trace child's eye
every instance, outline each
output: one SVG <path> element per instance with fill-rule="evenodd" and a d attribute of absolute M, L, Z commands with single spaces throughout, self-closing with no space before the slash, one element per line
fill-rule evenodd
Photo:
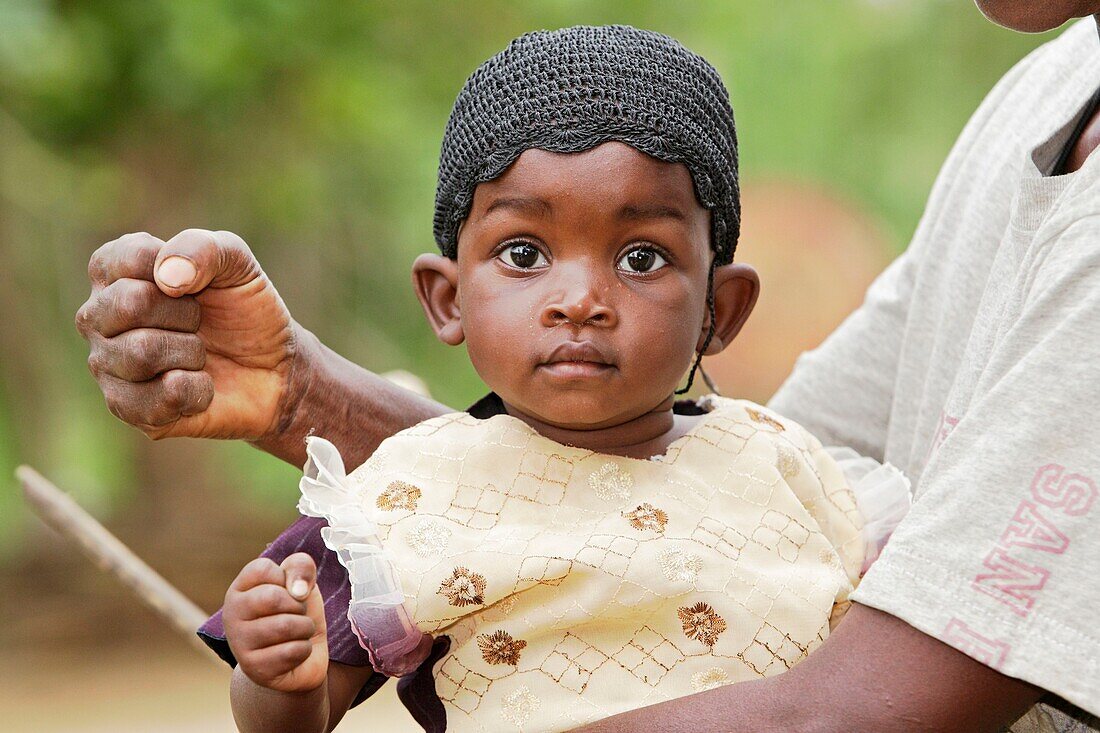
<path fill-rule="evenodd" d="M 667 262 L 663 256 L 654 249 L 649 247 L 640 247 L 630 251 L 624 255 L 617 265 L 619 268 L 628 272 L 641 273 L 653 272 L 665 266 Z"/>
<path fill-rule="evenodd" d="M 548 262 L 543 254 L 534 245 L 527 243 L 519 243 L 508 246 L 497 257 L 511 266 L 523 269 L 531 269 L 548 266 Z"/>

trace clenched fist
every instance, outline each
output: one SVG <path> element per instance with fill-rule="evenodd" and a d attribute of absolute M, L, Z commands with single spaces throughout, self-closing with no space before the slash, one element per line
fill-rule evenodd
<path fill-rule="evenodd" d="M 90 343 L 89 365 L 113 414 L 154 438 L 174 436 L 262 439 L 278 427 L 290 389 L 290 380 L 299 349 L 299 330 L 280 297 L 243 240 L 231 232 L 187 229 L 166 242 L 148 234 L 128 234 L 97 249 L 88 264 L 93 293 L 76 314 L 77 329 Z"/>
<path fill-rule="evenodd" d="M 326 678 L 328 667 L 328 654 L 324 602 L 316 583 L 316 567 L 312 558 L 304 553 L 295 553 L 277 565 L 270 559 L 260 558 L 247 564 L 234 580 L 226 594 L 222 611 L 223 622 L 228 642 L 242 672 L 258 685 L 282 692 L 307 692 L 319 688 Z"/>

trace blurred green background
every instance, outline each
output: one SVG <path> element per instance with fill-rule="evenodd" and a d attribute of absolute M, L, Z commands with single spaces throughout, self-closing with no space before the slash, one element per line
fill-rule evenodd
<path fill-rule="evenodd" d="M 73 315 L 88 294 L 85 266 L 94 248 L 126 232 L 144 230 L 166 239 L 187 227 L 233 230 L 248 240 L 297 319 L 339 352 L 374 370 L 407 369 L 422 377 L 441 401 L 463 407 L 482 391 L 461 350 L 444 348 L 429 334 L 408 282 L 413 255 L 431 249 L 432 199 L 439 140 L 455 94 L 474 67 L 525 31 L 583 23 L 628 23 L 669 33 L 714 63 L 730 88 L 738 123 L 746 194 L 771 184 L 767 206 L 814 229 L 818 208 L 782 191 L 816 191 L 872 233 L 874 270 L 903 248 L 915 225 L 934 176 L 970 112 L 1006 69 L 1050 36 L 1023 36 L 992 26 L 964 0 L 727 0 L 695 3 L 557 0 L 538 2 L 306 2 L 299 0 L 154 0 L 107 2 L 0 0 L 0 567 L 27 596 L 5 594 L 5 608 L 49 618 L 31 599 L 53 594 L 82 606 L 74 575 L 96 575 L 89 565 L 44 529 L 23 505 L 12 473 L 17 463 L 30 463 L 67 490 L 152 560 L 208 607 L 218 604 L 229 570 L 207 573 L 206 567 L 235 567 L 293 515 L 298 471 L 243 445 L 175 441 L 152 443 L 111 416 L 85 366 L 88 350 L 73 328 Z M 762 245 L 746 239 L 739 254 L 752 262 Z M 844 308 L 859 300 L 858 286 L 848 284 Z M 797 242 L 787 242 L 786 259 L 802 257 Z M 746 205 L 747 231 L 757 214 Z M 759 385 L 746 396 L 768 398 Z M 104 599 L 97 612 L 113 613 Z"/>

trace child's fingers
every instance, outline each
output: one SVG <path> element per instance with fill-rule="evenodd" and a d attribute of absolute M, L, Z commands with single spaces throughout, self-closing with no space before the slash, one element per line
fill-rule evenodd
<path fill-rule="evenodd" d="M 310 657 L 312 650 L 312 646 L 308 640 L 292 640 L 250 652 L 248 675 L 254 679 L 257 677 L 269 679 L 269 680 L 284 674 L 300 665 Z"/>
<path fill-rule="evenodd" d="M 245 565 L 231 584 L 229 591 L 243 592 L 260 585 L 271 584 L 283 586 L 285 582 L 285 575 L 281 567 L 268 558 L 256 558 Z"/>
<path fill-rule="evenodd" d="M 231 601 L 227 595 L 227 606 L 232 603 L 235 617 L 243 621 L 249 621 L 282 614 L 292 614 L 304 617 L 307 609 L 306 604 L 293 598 L 282 585 L 264 584 L 236 594 Z"/>
<path fill-rule="evenodd" d="M 315 633 L 315 623 L 306 615 L 281 613 L 256 619 L 243 626 L 238 635 L 239 646 L 258 652 L 270 647 L 293 641 L 308 641 Z"/>
<path fill-rule="evenodd" d="M 316 566 L 312 557 L 305 553 L 296 553 L 287 557 L 280 566 L 285 575 L 285 587 L 296 600 L 305 601 L 316 583 Z"/>

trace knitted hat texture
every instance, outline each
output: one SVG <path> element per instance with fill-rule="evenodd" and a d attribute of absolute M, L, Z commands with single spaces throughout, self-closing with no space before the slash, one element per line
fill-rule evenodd
<path fill-rule="evenodd" d="M 584 151 L 610 141 L 623 142 L 655 158 L 684 164 L 689 169 L 698 201 L 712 213 L 712 245 L 719 266 L 732 260 L 740 229 L 737 141 L 728 93 L 713 66 L 666 35 L 625 26 L 578 27 L 530 33 L 515 39 L 506 49 L 481 65 L 468 79 L 457 98 L 443 137 L 434 215 L 434 238 L 445 256 L 456 258 L 458 225 L 468 216 L 476 184 L 497 178 L 527 149 L 536 148 L 565 153 Z"/>

